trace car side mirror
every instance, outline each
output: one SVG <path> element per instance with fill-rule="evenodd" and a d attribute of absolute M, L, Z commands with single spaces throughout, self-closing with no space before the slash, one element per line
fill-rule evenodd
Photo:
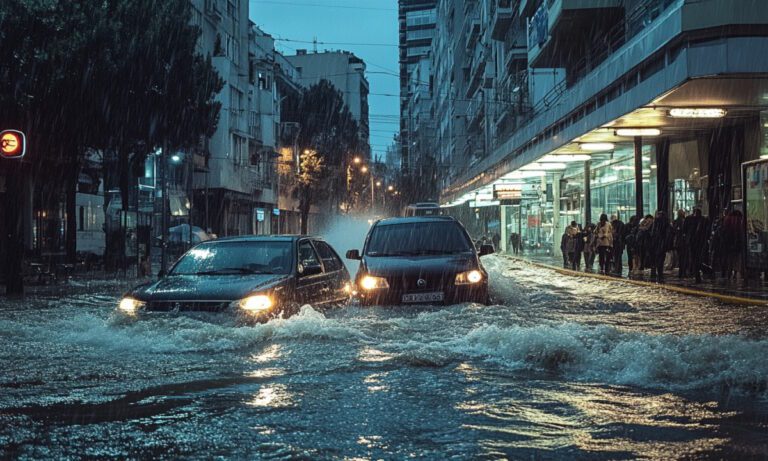
<path fill-rule="evenodd" d="M 347 259 L 356 260 L 360 260 L 361 256 L 359 250 L 355 249 L 353 250 L 348 250 L 346 253 L 346 257 Z"/>
<path fill-rule="evenodd" d="M 482 244 L 480 248 L 479 256 L 483 256 L 487 255 L 492 254 L 495 252 L 495 247 L 491 244 Z"/>
<path fill-rule="evenodd" d="M 299 271 L 300 276 L 304 277 L 309 276 L 321 274 L 323 270 L 321 265 L 313 265 L 309 266 L 300 264 L 300 266 L 303 270 Z"/>

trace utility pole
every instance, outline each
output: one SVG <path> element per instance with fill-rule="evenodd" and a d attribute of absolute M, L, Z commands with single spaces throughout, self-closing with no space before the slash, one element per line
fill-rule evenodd
<path fill-rule="evenodd" d="M 164 139 L 161 153 L 160 162 L 161 198 L 161 260 L 160 273 L 165 274 L 167 270 L 168 260 L 167 248 L 168 244 L 168 229 L 169 223 L 168 218 L 167 175 L 167 164 L 168 158 L 167 154 L 168 148 L 168 142 Z"/>

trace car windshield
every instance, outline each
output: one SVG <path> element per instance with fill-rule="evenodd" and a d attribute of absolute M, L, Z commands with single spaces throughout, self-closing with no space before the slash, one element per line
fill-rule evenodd
<path fill-rule="evenodd" d="M 471 245 L 461 228 L 456 222 L 416 222 L 402 224 L 380 225 L 373 229 L 366 247 L 366 255 L 372 256 L 435 255 L 461 253 L 471 251 Z"/>
<path fill-rule="evenodd" d="M 183 256 L 173 269 L 170 275 L 211 275 L 264 274 L 288 274 L 291 270 L 291 242 L 280 242 L 253 241 L 251 242 L 214 242 L 201 244 L 192 249 Z"/>

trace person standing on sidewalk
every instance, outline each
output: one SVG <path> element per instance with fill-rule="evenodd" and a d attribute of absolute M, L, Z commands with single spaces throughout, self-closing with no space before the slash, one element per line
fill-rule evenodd
<path fill-rule="evenodd" d="M 625 243 L 624 242 L 625 225 L 615 214 L 612 218 L 611 224 L 613 229 L 613 250 L 612 254 L 613 266 L 613 273 L 618 276 L 621 276 L 623 271 L 623 256 Z"/>
<path fill-rule="evenodd" d="M 563 268 L 568 268 L 570 263 L 568 246 L 569 240 L 569 228 L 566 228 L 561 237 L 560 248 L 562 253 L 563 259 Z"/>
<path fill-rule="evenodd" d="M 501 238 L 498 233 L 494 233 L 492 237 L 492 242 L 494 246 L 494 250 L 497 252 L 500 251 L 499 248 L 499 246 Z"/>
<path fill-rule="evenodd" d="M 585 272 L 593 272 L 594 261 L 597 249 L 596 246 L 596 239 L 595 226 L 590 222 L 586 227 L 583 234 L 584 248 Z"/>
<path fill-rule="evenodd" d="M 745 244 L 743 231 L 744 221 L 743 214 L 738 210 L 733 210 L 727 215 L 723 221 L 722 230 L 722 239 L 724 259 L 724 273 L 726 280 L 735 279 L 739 276 L 743 278 L 743 249 Z"/>
<path fill-rule="evenodd" d="M 684 210 L 680 209 L 677 213 L 677 217 L 673 223 L 674 239 L 674 252 L 675 258 L 678 268 L 678 278 L 682 278 L 686 277 L 689 269 L 689 263 L 687 239 L 685 233 L 685 224 L 686 215 Z"/>
<path fill-rule="evenodd" d="M 599 257 L 600 273 L 604 275 L 610 274 L 611 270 L 611 253 L 613 246 L 613 230 L 606 214 L 601 214 L 599 222 L 597 226 L 597 246 Z"/>
<path fill-rule="evenodd" d="M 636 235 L 635 242 L 636 240 L 637 265 L 636 263 L 638 273 L 642 273 L 644 270 L 653 266 L 652 259 L 652 248 L 650 235 L 654 220 L 652 215 L 648 214 L 640 221 Z"/>
<path fill-rule="evenodd" d="M 627 254 L 629 274 L 634 275 L 636 271 L 635 259 L 636 249 L 636 237 L 638 221 L 638 216 L 633 215 L 624 229 L 624 241 Z"/>
<path fill-rule="evenodd" d="M 656 277 L 657 283 L 664 283 L 664 266 L 666 254 L 673 246 L 674 231 L 663 211 L 657 210 L 650 233 L 651 245 L 651 254 L 650 256 L 652 260 L 651 277 Z"/>
<path fill-rule="evenodd" d="M 580 247 L 579 242 L 581 238 L 581 233 L 576 222 L 572 221 L 570 225 L 566 230 L 566 233 L 568 237 L 566 243 L 566 247 L 570 264 L 571 270 L 578 270 L 580 265 L 581 253 L 582 248 Z"/>
<path fill-rule="evenodd" d="M 708 223 L 706 219 L 702 216 L 702 212 L 700 208 L 695 208 L 692 214 L 685 218 L 684 225 L 684 233 L 686 240 L 687 247 L 686 251 L 690 258 L 690 269 L 694 276 L 696 283 L 701 283 L 701 271 L 702 259 L 706 253 L 707 239 L 709 234 Z"/>

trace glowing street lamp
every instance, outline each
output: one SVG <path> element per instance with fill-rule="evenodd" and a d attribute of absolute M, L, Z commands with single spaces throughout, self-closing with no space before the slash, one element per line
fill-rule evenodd
<path fill-rule="evenodd" d="M 367 173 L 368 171 L 368 167 L 366 166 L 362 166 L 360 170 L 363 173 Z"/>
<path fill-rule="evenodd" d="M 353 162 L 356 164 L 360 164 L 362 160 L 359 156 L 357 156 L 353 158 Z"/>
<path fill-rule="evenodd" d="M 392 191 L 394 191 L 394 187 L 393 185 L 389 185 L 387 188 L 387 190 L 391 192 Z"/>

